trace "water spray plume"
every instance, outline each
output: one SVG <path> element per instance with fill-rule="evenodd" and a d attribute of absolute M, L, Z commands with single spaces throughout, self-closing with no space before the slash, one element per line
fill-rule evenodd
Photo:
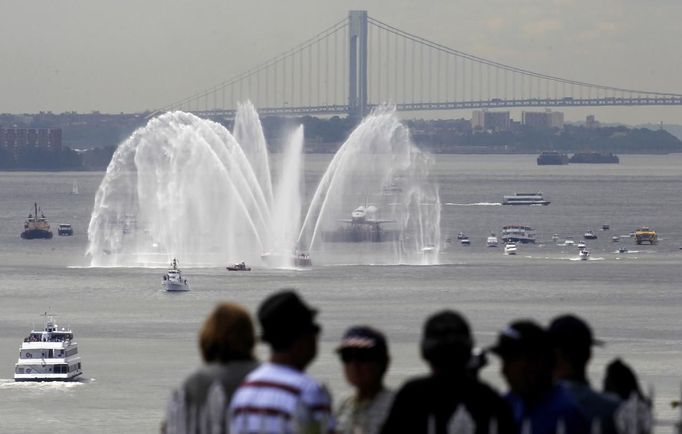
<path fill-rule="evenodd" d="M 258 263 L 264 258 L 270 259 L 267 265 L 278 267 L 293 267 L 296 250 L 323 252 L 327 261 L 333 263 L 335 250 L 352 249 L 368 243 L 349 243 L 344 237 L 370 234 L 372 243 L 370 263 L 436 263 L 440 241 L 440 204 L 437 187 L 429 178 L 430 157 L 421 152 L 411 143 L 408 130 L 398 121 L 394 108 L 382 107 L 363 120 L 333 158 L 306 207 L 303 198 L 303 126 L 297 128 L 290 134 L 273 168 L 259 117 L 253 105 L 249 102 L 239 105 L 232 134 L 220 124 L 182 112 L 169 112 L 152 119 L 118 147 L 97 193 L 88 231 L 89 241 L 87 253 L 93 266 L 163 266 L 173 257 L 179 257 L 185 266 L 218 266 L 243 260 Z M 360 222 L 346 219 L 358 205 L 367 216 Z"/>

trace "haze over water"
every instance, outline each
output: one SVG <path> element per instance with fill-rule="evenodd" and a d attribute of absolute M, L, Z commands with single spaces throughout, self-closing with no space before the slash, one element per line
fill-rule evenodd
<path fill-rule="evenodd" d="M 182 267 L 193 289 L 187 294 L 169 294 L 161 291 L 162 270 L 142 268 L 90 268 L 84 255 L 87 245 L 86 230 L 103 173 L 0 173 L 0 277 L 0 330 L 0 432 L 70 432 L 156 432 L 169 391 L 200 363 L 195 335 L 201 323 L 217 300 L 236 300 L 253 311 L 266 295 L 283 286 L 297 287 L 312 305 L 319 308 L 323 331 L 320 352 L 310 371 L 330 385 L 336 402 L 348 391 L 333 349 L 347 325 L 369 323 L 387 331 L 393 358 L 387 382 L 396 387 L 406 378 L 427 371 L 418 354 L 419 328 L 427 315 L 448 306 L 468 316 L 480 345 L 493 344 L 497 331 L 515 318 L 532 317 L 544 322 L 556 314 L 572 311 L 587 318 L 607 345 L 596 350 L 589 375 L 599 388 L 603 367 L 613 357 L 622 356 L 638 370 L 643 384 L 655 386 L 657 416 L 669 419 L 676 414 L 667 404 L 678 397 L 682 368 L 682 336 L 678 331 L 682 299 L 679 288 L 682 235 L 678 213 L 682 206 L 682 156 L 621 156 L 621 164 L 610 166 L 536 166 L 534 155 L 478 156 L 438 155 L 430 172 L 439 186 L 442 208 L 441 229 L 443 241 L 463 230 L 471 237 L 472 247 L 443 243 L 439 266 L 314 265 L 309 271 L 256 269 L 250 273 L 229 273 L 221 266 L 202 268 Z M 58 313 L 57 320 L 73 327 L 83 360 L 86 384 L 15 384 L 11 379 L 21 341 L 46 309 Z M 521 246 L 517 257 L 505 257 L 499 249 L 485 248 L 485 239 L 491 231 L 500 232 L 503 224 L 529 224 L 538 230 L 539 246 Z M 38 201 L 54 229 L 60 221 L 74 224 L 75 237 L 56 237 L 48 241 L 24 241 L 18 236 L 33 201 Z M 579 239 L 591 228 L 600 238 L 589 243 L 593 261 L 576 261 L 576 250 L 551 244 L 552 233 Z M 332 158 L 328 155 L 304 155 L 305 205 Z M 542 191 L 553 203 L 546 207 L 511 207 L 492 205 L 514 192 Z M 636 246 L 628 236 L 613 244 L 610 236 L 625 235 L 644 223 L 659 231 L 660 243 L 655 246 Z M 368 248 L 365 244 L 339 243 L 350 265 L 359 262 L 354 252 Z M 484 371 L 483 377 L 504 391 L 495 358 Z M 70 195 L 74 178 L 78 182 L 80 195 Z M 636 252 L 615 254 L 618 244 Z M 258 348 L 261 359 L 267 356 L 266 348 Z M 610 224 L 611 231 L 600 231 L 602 224 Z"/>

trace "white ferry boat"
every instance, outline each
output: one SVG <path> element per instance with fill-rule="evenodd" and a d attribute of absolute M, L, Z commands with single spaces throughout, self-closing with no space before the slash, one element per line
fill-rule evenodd
<path fill-rule="evenodd" d="M 536 234 L 534 229 L 528 226 L 520 225 L 508 225 L 503 227 L 502 234 L 501 238 L 503 242 L 508 243 L 535 243 Z"/>
<path fill-rule="evenodd" d="M 81 364 L 81 359 L 78 353 L 78 346 L 74 339 L 73 332 L 67 328 L 57 326 L 52 315 L 45 313 L 44 326 L 42 330 L 33 330 L 21 345 L 19 359 L 15 366 L 14 381 L 68 381 L 82 375 Z"/>
<path fill-rule="evenodd" d="M 164 275 L 162 284 L 166 291 L 172 292 L 179 291 L 186 291 L 190 290 L 189 284 L 188 284 L 186 279 L 183 278 L 182 273 L 177 264 L 177 259 L 174 258 L 171 262 L 170 267 Z"/>
<path fill-rule="evenodd" d="M 513 195 L 507 195 L 503 196 L 503 200 L 502 205 L 549 205 L 550 201 L 544 199 L 542 192 L 537 192 L 535 193 L 516 193 Z"/>

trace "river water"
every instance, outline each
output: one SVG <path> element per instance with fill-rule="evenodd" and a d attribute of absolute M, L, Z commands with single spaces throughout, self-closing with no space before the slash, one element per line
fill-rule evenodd
<path fill-rule="evenodd" d="M 654 388 L 657 417 L 671 420 L 676 414 L 669 402 L 679 398 L 682 375 L 682 335 L 680 331 L 682 260 L 682 155 L 652 156 L 622 156 L 619 165 L 537 166 L 531 155 L 438 155 L 432 172 L 440 187 L 443 239 L 452 238 L 454 242 L 444 243 L 439 266 L 368 265 L 366 257 L 352 255 L 356 245 L 332 246 L 347 252 L 334 264 L 316 263 L 310 271 L 277 271 L 255 267 L 251 273 L 230 273 L 221 268 L 191 268 L 183 270 L 193 290 L 179 295 L 161 292 L 162 269 L 126 268 L 90 268 L 84 256 L 90 212 L 103 173 L 0 173 L 0 432 L 156 432 L 169 391 L 200 364 L 196 336 L 201 323 L 218 300 L 234 300 L 254 311 L 265 296 L 281 287 L 297 287 L 310 304 L 319 308 L 322 330 L 320 352 L 309 371 L 327 383 L 337 400 L 348 391 L 333 348 L 347 326 L 364 322 L 387 332 L 393 361 L 386 381 L 396 388 L 407 378 L 427 371 L 417 352 L 421 325 L 428 315 L 442 308 L 457 309 L 469 318 L 479 346 L 492 345 L 498 331 L 515 318 L 533 318 L 545 324 L 555 315 L 572 311 L 587 319 L 606 346 L 596 349 L 589 373 L 594 385 L 601 386 L 604 365 L 614 357 L 622 357 L 636 369 L 645 388 Z M 21 341 L 45 311 L 55 312 L 59 323 L 73 327 L 80 349 L 86 379 L 76 383 L 13 383 L 12 376 Z M 518 256 L 503 256 L 501 248 L 486 248 L 485 241 L 490 232 L 500 233 L 504 224 L 526 224 L 537 229 L 539 243 L 534 246 L 520 246 Z M 73 224 L 75 236 L 29 241 L 19 239 L 23 221 L 36 200 L 54 228 L 63 221 Z M 542 191 L 553 204 L 545 207 L 499 206 L 504 193 Z M 551 239 L 553 233 L 579 241 L 586 230 L 594 230 L 599 239 L 588 242 L 592 259 L 579 262 L 575 247 L 558 246 Z M 307 155 L 306 173 L 308 196 L 331 156 L 326 155 Z M 638 247 L 627 235 L 640 225 L 649 225 L 659 233 L 659 245 Z M 506 389 L 493 356 L 481 375 L 500 390 Z M 458 244 L 455 235 L 462 230 L 472 239 L 469 248 Z M 259 357 L 267 357 L 267 348 L 258 347 Z M 80 195 L 70 194 L 76 180 Z M 618 244 L 611 241 L 613 235 L 623 236 Z M 619 245 L 631 250 L 618 255 Z"/>

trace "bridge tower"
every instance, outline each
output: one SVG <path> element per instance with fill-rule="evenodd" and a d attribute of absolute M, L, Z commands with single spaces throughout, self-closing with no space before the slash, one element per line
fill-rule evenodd
<path fill-rule="evenodd" d="M 360 118 L 367 114 L 367 103 L 368 99 L 367 92 L 368 20 L 367 11 L 350 11 L 349 14 L 349 80 L 349 99 L 348 103 L 349 109 L 349 116 Z"/>

